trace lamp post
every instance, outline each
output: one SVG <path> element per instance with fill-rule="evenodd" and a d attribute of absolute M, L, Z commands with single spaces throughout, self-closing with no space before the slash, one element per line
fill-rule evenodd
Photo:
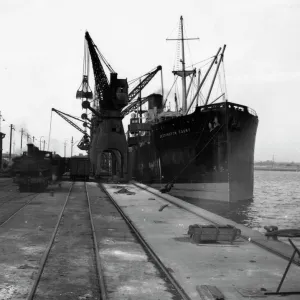
<path fill-rule="evenodd" d="M 11 159 L 11 155 L 12 141 L 12 131 L 15 130 L 14 126 L 12 123 L 10 126 L 10 141 L 9 156 L 10 161 Z"/>
<path fill-rule="evenodd" d="M 72 136 L 71 145 L 71 158 L 73 155 L 73 150 L 74 144 L 78 143 L 79 141 L 80 140 L 75 141 L 74 143 L 73 138 Z"/>
<path fill-rule="evenodd" d="M 41 149 L 41 139 L 45 136 L 41 136 L 39 140 L 40 146 L 40 151 Z"/>
<path fill-rule="evenodd" d="M 45 144 L 47 144 L 47 143 L 44 139 L 43 142 L 43 151 L 45 151 Z"/>
<path fill-rule="evenodd" d="M 65 140 L 64 145 L 64 157 L 66 157 L 66 152 L 67 140 Z"/>
<path fill-rule="evenodd" d="M 72 135 L 71 142 L 71 156 L 72 158 L 73 150 L 73 137 Z"/>

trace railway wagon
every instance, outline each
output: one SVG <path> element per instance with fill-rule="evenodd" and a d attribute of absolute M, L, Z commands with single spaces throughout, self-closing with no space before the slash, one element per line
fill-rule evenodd
<path fill-rule="evenodd" d="M 75 156 L 70 158 L 70 176 L 71 180 L 76 180 L 81 179 L 86 181 L 89 180 L 90 172 L 90 161 L 88 157 Z"/>
<path fill-rule="evenodd" d="M 62 175 L 67 171 L 68 162 L 67 158 L 64 158 L 56 154 L 53 157 L 51 164 L 52 181 L 54 182 L 62 179 Z"/>

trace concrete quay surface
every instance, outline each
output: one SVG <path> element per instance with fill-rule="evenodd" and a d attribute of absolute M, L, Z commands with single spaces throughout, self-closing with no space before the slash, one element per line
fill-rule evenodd
<path fill-rule="evenodd" d="M 177 294 L 145 252 L 126 223 L 108 197 L 97 183 L 87 183 L 96 238 L 109 300 L 167 299 L 180 300 Z M 38 194 L 33 200 L 0 227 L 0 300 L 13 300 L 26 299 L 30 291 L 39 269 L 42 258 L 51 238 L 71 185 L 71 182 L 63 182 L 61 188 L 53 185 L 47 192 Z M 86 200 L 83 194 L 84 182 L 77 182 L 70 198 L 72 206 L 72 215 L 69 214 L 69 221 L 64 218 L 62 222 L 62 229 L 58 231 L 58 236 L 50 253 L 35 299 L 69 299 L 90 300 L 95 299 L 95 294 L 89 286 L 89 278 L 86 274 L 87 268 L 93 269 L 91 244 L 86 241 L 90 238 L 90 229 L 83 225 L 82 216 L 84 212 L 82 205 Z M 11 207 L 2 215 L 3 220 L 11 215 L 16 203 L 23 193 L 4 204 Z M 68 247 L 63 249 L 59 248 L 60 242 L 67 243 Z M 86 285 L 90 292 L 82 289 L 82 285 Z M 69 254 L 65 251 L 69 246 Z M 57 275 L 57 281 L 53 280 Z M 52 194 L 50 190 L 55 190 Z M 60 231 L 64 228 L 64 232 Z"/>
<path fill-rule="evenodd" d="M 59 213 L 63 206 L 67 192 L 70 184 L 66 184 L 59 193 L 54 193 L 53 197 L 48 193 L 41 194 L 37 195 L 32 202 L 21 210 L 12 218 L 2 226 L 0 228 L 0 300 L 17 299 L 25 299 L 33 283 L 34 279 L 39 267 L 39 262 L 47 246 L 56 223 Z"/>
<path fill-rule="evenodd" d="M 102 191 L 96 183 L 88 183 L 88 189 L 94 222 L 95 230 L 105 283 L 109 300 L 113 299 L 118 300 L 137 300 L 141 299 L 158 300 L 178 300 L 180 299 L 176 293 L 145 252 L 142 246 L 136 238 L 118 211 L 104 191 Z"/>
<path fill-rule="evenodd" d="M 290 246 L 278 241 L 269 241 L 260 233 L 251 229 L 194 206 L 176 198 L 159 192 L 147 186 L 135 183 L 137 184 L 102 184 L 107 191 L 129 218 L 174 277 L 184 289 L 191 299 L 202 299 L 197 291 L 196 287 L 200 285 L 209 285 L 216 286 L 224 295 L 226 299 L 276 299 L 288 299 L 293 300 L 300 299 L 300 295 L 277 296 L 273 295 L 265 296 L 263 292 L 275 292 L 287 265 L 288 261 L 269 251 L 273 250 L 281 252 L 285 257 L 290 257 L 293 251 Z M 191 242 L 187 234 L 189 225 L 196 224 L 211 224 L 210 220 L 221 225 L 231 224 L 242 230 L 242 236 L 250 237 L 248 239 L 240 238 L 232 244 L 195 244 Z M 300 267 L 292 264 L 290 269 L 280 291 L 300 291 Z M 132 193 L 116 193 L 124 187 Z M 160 209 L 165 203 L 169 205 L 160 212 Z M 259 247 L 255 242 L 260 243 Z"/>

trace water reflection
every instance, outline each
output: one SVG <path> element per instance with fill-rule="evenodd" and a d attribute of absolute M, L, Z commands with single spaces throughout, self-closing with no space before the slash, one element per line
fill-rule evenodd
<path fill-rule="evenodd" d="M 255 223 L 255 214 L 253 213 L 255 210 L 253 207 L 253 200 L 245 201 L 237 203 L 230 203 L 215 201 L 200 201 L 193 199 L 185 199 L 185 201 L 192 204 L 214 213 L 219 215 L 225 218 L 227 218 L 236 222 L 247 226 L 252 227 L 251 225 Z"/>
<path fill-rule="evenodd" d="M 296 228 L 300 228 L 300 172 L 258 171 L 256 171 L 254 181 L 254 199 L 250 201 L 246 201 L 235 203 L 227 203 L 211 201 L 199 201 L 191 199 L 185 199 L 185 201 L 217 214 L 221 216 L 232 220 L 238 223 L 260 231 L 265 232 L 263 227 L 267 225 L 277 225 L 279 229 Z"/>

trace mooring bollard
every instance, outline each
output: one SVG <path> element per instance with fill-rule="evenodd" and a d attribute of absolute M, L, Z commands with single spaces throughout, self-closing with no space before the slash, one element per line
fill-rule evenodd
<path fill-rule="evenodd" d="M 271 237 L 272 237 L 273 240 L 278 240 L 278 238 L 275 232 L 278 231 L 278 227 L 276 226 L 264 226 L 264 229 L 268 232 L 265 234 L 267 237 L 268 240 L 270 236 Z"/>

